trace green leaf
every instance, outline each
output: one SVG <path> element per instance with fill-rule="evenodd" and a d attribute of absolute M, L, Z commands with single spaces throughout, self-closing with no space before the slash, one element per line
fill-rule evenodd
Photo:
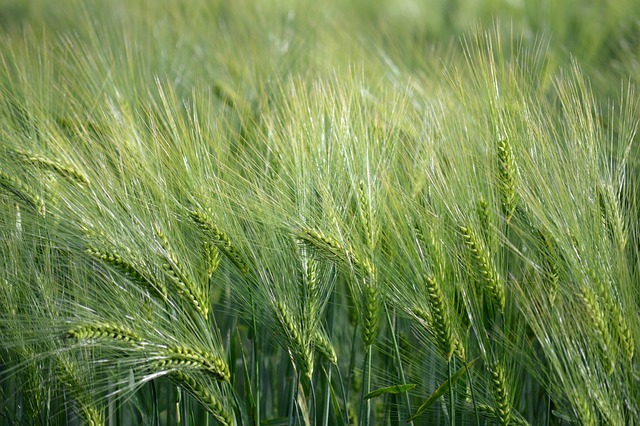
<path fill-rule="evenodd" d="M 579 421 L 574 417 L 569 416 L 571 415 L 564 414 L 556 410 L 552 410 L 552 414 L 560 419 L 569 423 L 575 423 Z"/>
<path fill-rule="evenodd" d="M 444 394 L 448 392 L 449 388 L 457 383 L 457 382 L 467 370 L 470 367 L 476 362 L 478 358 L 467 364 L 454 373 L 451 377 L 450 380 L 448 379 L 437 388 L 433 393 L 417 410 L 414 415 L 407 419 L 407 422 L 410 422 L 414 420 L 427 409 L 437 400 Z"/>
<path fill-rule="evenodd" d="M 381 388 L 373 391 L 367 394 L 364 398 L 364 400 L 368 400 L 374 398 L 383 394 L 398 394 L 412 389 L 416 387 L 416 384 L 405 384 L 401 385 L 397 385 Z"/>

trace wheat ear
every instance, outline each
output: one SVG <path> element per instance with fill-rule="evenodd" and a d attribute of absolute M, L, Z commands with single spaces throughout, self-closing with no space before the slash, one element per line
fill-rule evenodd
<path fill-rule="evenodd" d="M 183 388 L 203 404 L 219 423 L 226 426 L 233 426 L 234 424 L 233 418 L 222 402 L 213 394 L 192 377 L 180 371 L 173 371 L 170 376 L 179 386 Z"/>
<path fill-rule="evenodd" d="M 226 363 L 223 359 L 211 352 L 179 345 L 175 345 L 168 348 L 160 352 L 157 359 L 152 363 L 152 367 L 157 370 L 168 369 L 192 369 L 205 371 L 209 374 L 216 380 L 226 382 L 230 381 L 230 374 L 229 369 Z"/>
<path fill-rule="evenodd" d="M 495 303 L 499 308 L 501 312 L 504 312 L 506 298 L 503 284 L 491 257 L 487 249 L 478 238 L 476 234 L 468 227 L 460 225 L 459 229 L 470 252 L 474 261 L 475 265 L 483 279 L 486 286 Z"/>
<path fill-rule="evenodd" d="M 503 139 L 498 142 L 497 152 L 498 150 L 498 186 L 501 199 L 502 209 L 505 220 L 509 221 L 515 211 L 516 205 L 515 180 L 515 172 L 516 170 L 514 156 L 510 142 L 506 139 Z"/>
<path fill-rule="evenodd" d="M 214 244 L 219 248 L 220 248 L 225 255 L 243 274 L 247 274 L 249 270 L 248 264 L 243 257 L 238 249 L 230 240 L 226 233 L 225 233 L 209 218 L 207 214 L 199 210 L 189 210 L 189 215 L 194 222 L 206 235 L 212 239 Z"/>
<path fill-rule="evenodd" d="M 22 161 L 35 166 L 41 169 L 50 171 L 56 173 L 66 179 L 75 183 L 83 184 L 89 187 L 90 183 L 89 178 L 82 172 L 78 169 L 69 165 L 64 164 L 27 151 L 19 150 L 13 150 L 14 154 L 20 157 Z"/>
<path fill-rule="evenodd" d="M 143 341 L 142 337 L 141 337 L 129 328 L 118 324 L 102 323 L 93 323 L 72 328 L 67 333 L 66 337 L 78 340 L 111 340 L 120 341 L 128 343 L 139 343 Z"/>
<path fill-rule="evenodd" d="M 141 271 L 141 268 L 137 265 L 124 259 L 121 255 L 113 251 L 103 251 L 89 245 L 85 250 L 86 253 L 110 266 L 127 277 L 132 281 L 148 291 L 152 294 L 166 301 L 167 299 L 167 291 L 166 287 L 151 276 Z"/>
<path fill-rule="evenodd" d="M 40 196 L 36 194 L 32 187 L 31 187 L 21 180 L 6 173 L 0 171 L 0 186 L 4 188 L 8 191 L 27 204 L 43 217 L 46 211 L 44 202 Z"/>
<path fill-rule="evenodd" d="M 165 262 L 163 262 L 163 268 L 176 287 L 178 294 L 185 296 L 188 301 L 193 305 L 203 318 L 207 318 L 209 307 L 208 299 L 204 293 L 187 274 L 181 263 L 172 249 L 166 236 L 161 230 L 158 225 L 155 225 L 155 232 L 165 252 Z"/>

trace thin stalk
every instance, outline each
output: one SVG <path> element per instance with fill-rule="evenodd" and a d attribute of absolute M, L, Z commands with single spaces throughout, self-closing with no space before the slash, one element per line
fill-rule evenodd
<path fill-rule="evenodd" d="M 361 397 L 360 420 L 361 420 L 360 424 L 368 426 L 370 422 L 371 399 L 367 399 L 365 403 L 364 396 L 371 392 L 371 369 L 372 349 L 372 345 L 368 345 L 366 349 L 366 354 L 363 368 L 365 380 L 365 384 L 362 388 Z M 362 419 L 364 422 L 362 423 Z"/>
<path fill-rule="evenodd" d="M 293 418 L 294 418 L 293 414 L 294 406 L 296 403 L 297 397 L 298 385 L 299 375 L 294 364 L 293 369 L 293 374 L 290 391 L 289 411 L 288 420 L 288 426 L 293 426 L 294 422 Z"/>
<path fill-rule="evenodd" d="M 345 424 L 349 424 L 348 405 L 348 399 L 347 392 L 344 385 L 344 381 L 339 366 L 337 366 L 336 371 L 338 375 L 338 378 L 340 382 L 341 390 L 344 403 L 344 405 L 345 411 L 344 409 Z"/>
<path fill-rule="evenodd" d="M 326 376 L 327 380 L 327 384 L 325 392 L 324 401 L 323 417 L 322 426 L 328 426 L 329 413 L 330 401 L 330 397 L 332 369 L 332 364 L 328 362 L 328 368 Z"/>
<path fill-rule="evenodd" d="M 176 424 L 179 426 L 181 425 L 182 421 L 181 413 L 180 409 L 181 401 L 181 392 L 180 387 L 176 387 L 177 393 L 177 397 L 175 406 L 176 416 Z"/>
<path fill-rule="evenodd" d="M 402 385 L 406 384 L 406 381 L 401 360 L 401 356 L 395 335 L 395 327 L 393 326 L 391 318 L 388 309 L 386 302 L 384 305 L 387 320 L 393 344 L 397 365 L 399 377 Z M 412 411 L 408 392 L 404 392 L 404 400 L 406 407 L 407 412 L 410 417 Z M 409 424 L 413 426 L 413 421 L 410 421 Z"/>
<path fill-rule="evenodd" d="M 316 417 L 316 413 L 317 409 L 316 404 L 317 403 L 315 391 L 314 384 L 312 380 L 309 380 L 309 387 L 310 399 L 311 403 L 307 414 L 310 419 L 315 419 Z M 303 390 L 304 392 L 304 387 Z"/>
<path fill-rule="evenodd" d="M 453 405 L 454 401 L 454 397 L 453 386 L 451 382 L 452 372 L 454 357 L 452 356 L 448 363 L 448 370 L 449 392 L 449 397 L 450 425 L 453 426 L 455 425 L 455 413 Z"/>
<path fill-rule="evenodd" d="M 153 418 L 152 424 L 155 426 L 159 426 L 159 408 L 157 399 L 158 397 L 156 389 L 155 381 L 151 380 L 153 381 L 150 381 L 151 401 L 152 408 Z"/>
<path fill-rule="evenodd" d="M 253 340 L 253 372 L 254 376 L 253 378 L 255 393 L 254 397 L 255 403 L 254 423 L 256 426 L 260 424 L 260 397 L 259 374 L 259 360 L 258 355 L 259 351 L 258 334 L 256 318 L 254 311 L 254 305 L 253 296 L 251 296 L 252 316 Z"/>
<path fill-rule="evenodd" d="M 355 363 L 355 355 L 356 357 L 355 347 L 357 334 L 358 325 L 356 321 L 353 332 L 351 343 L 350 359 L 347 380 L 348 385 L 346 398 L 345 403 L 347 405 L 349 399 L 351 387 L 351 376 L 352 376 Z"/>
<path fill-rule="evenodd" d="M 466 372 L 469 383 L 474 410 L 476 422 L 476 426 L 480 426 L 480 420 L 475 395 L 472 378 L 468 367 L 468 363 L 464 360 L 465 366 L 466 368 L 467 366 Z"/>

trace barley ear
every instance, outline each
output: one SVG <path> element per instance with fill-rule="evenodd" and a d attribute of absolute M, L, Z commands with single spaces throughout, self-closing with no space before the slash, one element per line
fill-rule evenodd
<path fill-rule="evenodd" d="M 141 343 L 144 339 L 127 327 L 118 324 L 102 323 L 93 323 L 72 328 L 67 332 L 66 337 L 70 339 L 83 340 L 108 340 L 119 341 L 127 343 Z"/>
<path fill-rule="evenodd" d="M 156 223 L 154 226 L 156 234 L 164 251 L 164 261 L 162 265 L 163 268 L 175 286 L 178 294 L 183 296 L 193 305 L 203 318 L 207 318 L 209 307 L 209 299 L 203 290 L 198 287 L 192 278 L 187 274 L 185 269 L 173 251 L 166 236 Z"/>
<path fill-rule="evenodd" d="M 2 187 L 6 190 L 11 193 L 19 199 L 23 201 L 39 214 L 44 217 L 46 211 L 44 202 L 40 196 L 36 194 L 32 187 L 31 187 L 21 180 L 4 172 L 0 171 L 0 187 Z"/>
<path fill-rule="evenodd" d="M 306 308 L 303 312 L 305 325 L 309 329 L 314 328 L 319 315 L 319 303 L 320 297 L 318 285 L 317 262 L 311 257 L 304 258 L 303 271 L 304 275 L 302 281 L 306 306 Z"/>
<path fill-rule="evenodd" d="M 358 187 L 358 202 L 364 233 L 366 236 L 367 247 L 371 250 L 373 250 L 376 244 L 377 236 L 377 230 L 372 219 L 371 208 L 364 181 L 360 181 Z"/>
<path fill-rule="evenodd" d="M 441 245 L 436 238 L 435 232 L 431 229 L 427 231 L 423 231 L 420 226 L 414 224 L 414 230 L 417 242 L 420 248 L 425 251 L 430 262 L 431 268 L 433 271 L 437 271 L 436 276 L 443 276 L 446 261 Z"/>
<path fill-rule="evenodd" d="M 147 273 L 143 272 L 141 267 L 134 263 L 126 260 L 123 256 L 114 251 L 104 251 L 88 245 L 85 252 L 92 257 L 103 262 L 124 275 L 141 287 L 147 290 L 153 295 L 165 301 L 167 300 L 167 290 L 165 286 Z"/>
<path fill-rule="evenodd" d="M 477 201 L 476 207 L 476 211 L 481 230 L 485 243 L 488 248 L 494 248 L 493 233 L 492 234 L 493 224 L 493 220 L 490 207 L 488 203 L 485 199 L 482 193 Z"/>
<path fill-rule="evenodd" d="M 620 347 L 630 362 L 633 358 L 635 347 L 632 333 L 618 303 L 616 303 L 611 295 L 611 290 L 605 286 L 602 280 L 592 271 L 587 271 L 592 282 L 594 282 L 596 287 L 598 300 L 604 317 L 604 313 L 608 314 L 609 319 L 614 325 L 614 330 Z"/>
<path fill-rule="evenodd" d="M 314 344 L 316 351 L 322 355 L 327 361 L 334 365 L 337 365 L 337 356 L 334 348 L 329 338 L 323 330 L 317 329 L 314 335 Z"/>
<path fill-rule="evenodd" d="M 614 193 L 612 186 L 602 184 L 598 186 L 598 199 L 604 224 L 608 231 L 612 241 L 615 243 L 619 250 L 623 251 L 625 249 L 627 242 L 627 236 L 624 219 L 617 199 Z"/>
<path fill-rule="evenodd" d="M 245 275 L 249 272 L 249 266 L 242 255 L 240 251 L 230 240 L 226 233 L 225 233 L 216 225 L 214 223 L 204 211 L 198 210 L 189 210 L 189 215 L 193 221 L 212 241 L 235 266 Z"/>
<path fill-rule="evenodd" d="M 582 424 L 586 426 L 594 426 L 597 424 L 588 403 L 582 394 L 576 391 L 571 391 L 569 394 L 570 399 L 577 417 Z"/>
<path fill-rule="evenodd" d="M 445 359 L 450 360 L 455 348 L 455 340 L 452 335 L 451 330 L 451 325 L 448 313 L 446 309 L 444 296 L 438 283 L 433 276 L 425 276 L 425 281 L 428 293 L 436 339 L 440 350 Z"/>
<path fill-rule="evenodd" d="M 538 237 L 540 241 L 541 252 L 543 260 L 543 282 L 548 293 L 547 296 L 549 302 L 552 307 L 554 305 L 559 285 L 559 275 L 557 247 L 556 243 L 550 233 L 542 228 L 538 228 L 537 231 Z"/>
<path fill-rule="evenodd" d="M 36 362 L 29 362 L 21 372 L 20 379 L 22 382 L 21 391 L 24 404 L 28 417 L 34 421 L 42 412 L 45 402 L 42 391 L 42 383 L 44 379 L 43 375 L 41 371 L 42 367 Z M 30 358 L 29 351 L 24 349 L 20 357 L 25 360 Z"/>
<path fill-rule="evenodd" d="M 584 286 L 579 293 L 579 297 L 584 304 L 587 316 L 591 322 L 598 338 L 600 349 L 599 353 L 603 365 L 607 370 L 609 376 L 613 371 L 615 367 L 615 359 L 611 353 L 612 349 L 610 333 L 605 320 L 605 316 L 597 300 L 596 294 L 588 287 Z"/>
<path fill-rule="evenodd" d="M 185 369 L 201 370 L 207 373 L 214 379 L 218 381 L 227 382 L 231 379 L 229 369 L 226 363 L 222 358 L 211 352 L 179 345 L 174 345 L 162 351 L 158 354 L 158 359 L 152 362 L 152 368 L 157 370 L 170 369 L 180 370 Z"/>
<path fill-rule="evenodd" d="M 506 300 L 504 287 L 491 256 L 487 249 L 474 232 L 469 227 L 463 226 L 459 226 L 459 230 L 464 240 L 466 245 L 470 252 L 476 268 L 482 278 L 486 287 L 494 302 L 502 313 L 504 311 Z"/>
<path fill-rule="evenodd" d="M 219 423 L 225 426 L 234 426 L 233 418 L 225 406 L 218 398 L 218 397 L 209 391 L 191 376 L 181 371 L 173 371 L 170 376 L 179 386 L 183 388 L 194 397 L 201 402 Z"/>
<path fill-rule="evenodd" d="M 516 205 L 515 180 L 515 174 L 516 170 L 514 157 L 510 141 L 506 139 L 501 139 L 498 143 L 497 151 L 498 163 L 498 186 L 501 199 L 502 211 L 506 221 L 509 221 L 515 211 Z"/>
<path fill-rule="evenodd" d="M 621 347 L 629 361 L 633 361 L 635 346 L 633 336 L 625 318 L 619 310 L 616 310 L 615 314 L 618 320 L 615 323 L 616 329 Z"/>
<path fill-rule="evenodd" d="M 326 235 L 320 231 L 309 228 L 303 227 L 298 234 L 298 237 L 309 246 L 320 254 L 337 264 L 345 266 L 348 268 L 352 267 L 358 276 L 370 278 L 375 276 L 375 269 L 369 261 L 360 259 L 351 248 L 343 246 L 339 241 L 332 237 Z"/>
<path fill-rule="evenodd" d="M 225 105 L 238 113 L 241 117 L 248 113 L 250 109 L 249 105 L 244 101 L 242 97 L 237 94 L 229 85 L 223 82 L 218 80 L 213 83 L 213 92 Z"/>
<path fill-rule="evenodd" d="M 479 412 L 491 418 L 500 420 L 498 416 L 497 411 L 494 407 L 484 404 L 478 404 L 476 407 Z M 530 426 L 529 422 L 525 419 L 520 416 L 515 416 L 513 412 L 510 417 L 510 422 L 508 423 L 518 426 Z"/>
<path fill-rule="evenodd" d="M 203 242 L 203 251 L 206 267 L 206 273 L 209 278 L 211 278 L 213 274 L 217 269 L 219 265 L 220 261 L 219 251 L 215 245 L 207 241 Z"/>
<path fill-rule="evenodd" d="M 506 426 L 510 423 L 511 417 L 511 410 L 504 371 L 502 367 L 499 363 L 495 363 L 493 367 L 490 370 L 492 389 L 493 396 L 495 407 L 495 413 L 502 426 Z"/>
<path fill-rule="evenodd" d="M 415 305 L 410 310 L 411 313 L 417 320 L 422 326 L 424 328 L 428 330 L 432 329 L 433 325 L 433 319 L 430 313 L 426 310 L 419 306 Z"/>
<path fill-rule="evenodd" d="M 362 336 L 365 347 L 371 346 L 377 335 L 379 330 L 379 318 L 380 304 L 379 295 L 377 290 L 372 283 L 367 282 L 363 285 L 362 292 L 363 301 L 362 324 Z"/>
<path fill-rule="evenodd" d="M 14 149 L 13 153 L 23 161 L 41 169 L 51 171 L 72 182 L 88 186 L 90 185 L 89 177 L 78 169 L 70 165 L 64 164 L 30 152 L 21 150 Z"/>
<path fill-rule="evenodd" d="M 313 369 L 313 355 L 309 347 L 303 339 L 302 335 L 298 327 L 289 313 L 284 303 L 280 301 L 275 302 L 276 314 L 276 318 L 281 327 L 285 330 L 285 335 L 287 338 L 288 344 L 288 348 L 297 360 L 302 372 L 310 379 L 312 377 Z"/>
<path fill-rule="evenodd" d="M 71 394 L 75 401 L 78 413 L 88 425 L 97 426 L 103 426 L 105 423 L 103 411 L 94 404 L 91 396 L 86 392 L 88 383 L 85 382 L 84 378 L 77 368 L 78 364 L 75 360 L 62 356 L 56 358 L 55 372 L 56 378 L 67 390 Z"/>

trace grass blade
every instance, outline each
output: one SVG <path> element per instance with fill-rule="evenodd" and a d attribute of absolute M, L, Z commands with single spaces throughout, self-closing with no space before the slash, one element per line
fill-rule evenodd
<path fill-rule="evenodd" d="M 456 384 L 457 382 L 467 370 L 470 367 L 475 363 L 476 359 L 462 367 L 452 375 L 450 379 L 448 379 L 437 388 L 431 395 L 417 410 L 414 415 L 410 417 L 407 421 L 408 422 L 415 420 L 419 416 L 444 394 L 449 391 L 450 387 Z"/>

